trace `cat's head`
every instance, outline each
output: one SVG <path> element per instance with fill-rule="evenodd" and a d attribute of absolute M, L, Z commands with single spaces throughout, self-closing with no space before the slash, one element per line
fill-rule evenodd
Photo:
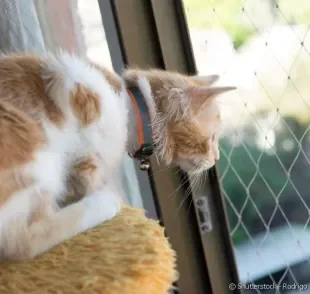
<path fill-rule="evenodd" d="M 153 120 L 153 129 L 156 148 L 156 152 L 162 162 L 167 165 L 175 164 L 191 174 L 199 174 L 213 166 L 219 158 L 219 151 L 220 111 L 215 98 L 222 93 L 235 89 L 234 87 L 219 87 L 213 86 L 214 82 L 218 79 L 218 76 L 209 76 L 205 77 L 189 76 L 182 75 L 178 73 L 155 70 L 144 71 L 138 70 L 128 70 L 123 74 L 127 84 L 131 86 L 138 86 L 148 101 L 149 107 L 156 114 Z"/>

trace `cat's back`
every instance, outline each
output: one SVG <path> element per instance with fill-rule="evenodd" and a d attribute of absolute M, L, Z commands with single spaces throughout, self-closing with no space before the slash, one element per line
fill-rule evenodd
<path fill-rule="evenodd" d="M 58 55 L 42 57 L 22 55 L 18 56 L 8 56 L 0 57 L 0 103 L 7 105 L 2 110 L 2 114 L 8 109 L 16 115 L 32 120 L 44 129 L 46 136 L 50 139 L 56 135 L 62 138 L 63 130 L 76 128 L 86 136 L 84 129 L 89 130 L 90 126 L 101 134 L 104 128 L 104 133 L 108 134 L 113 131 L 118 130 L 123 133 L 126 126 L 127 116 L 126 101 L 126 90 L 121 80 L 117 75 L 101 66 L 67 53 L 62 53 Z M 93 123 L 99 122 L 99 127 Z"/>
<path fill-rule="evenodd" d="M 40 76 L 40 70 L 42 62 L 39 58 L 28 56 L 4 56 L 0 58 L 0 135 L 1 139 L 0 150 L 1 155 L 0 166 L 1 173 L 6 170 L 26 163 L 30 161 L 34 153 L 44 142 L 44 136 L 36 121 L 39 117 L 39 112 L 43 110 L 44 106 L 41 98 L 44 93 L 44 89 Z"/>
<path fill-rule="evenodd" d="M 16 153 L 31 154 L 42 148 L 59 156 L 78 149 L 81 157 L 83 152 L 106 152 L 105 157 L 113 151 L 123 152 L 126 139 L 127 111 L 125 100 L 126 91 L 119 77 L 105 68 L 72 55 L 65 53 L 57 56 L 40 57 L 32 56 L 12 56 L 0 57 L 0 130 L 4 134 L 10 134 L 10 143 L 7 139 L 4 147 L 0 145 L 0 150 L 2 154 L 10 152 L 10 145 L 15 145 Z M 39 142 L 36 145 L 32 144 L 27 151 L 25 143 L 14 143 L 18 138 L 22 138 L 28 142 Z"/>
<path fill-rule="evenodd" d="M 48 96 L 46 92 L 46 88 L 44 80 L 42 78 L 42 69 L 48 66 L 48 60 L 40 57 L 23 55 L 17 56 L 11 56 L 0 57 L 0 101 L 9 103 L 21 111 L 27 114 L 36 121 L 41 120 L 43 115 L 56 124 L 60 125 L 64 119 L 60 110 Z"/>
<path fill-rule="evenodd" d="M 50 85 L 55 85 L 59 88 L 63 87 L 80 89 L 83 88 L 83 92 L 99 94 L 107 96 L 120 95 L 123 89 L 122 80 L 118 75 L 104 67 L 94 63 L 66 53 L 55 56 L 49 56 L 43 57 L 28 55 L 13 55 L 0 57 L 0 102 L 5 101 L 27 114 L 36 121 L 41 121 L 43 115 L 50 121 L 58 126 L 64 125 L 65 116 L 59 105 L 53 96 L 58 95 L 64 96 L 65 93 L 60 93 L 57 88 L 57 93 L 52 93 Z M 76 86 L 68 86 L 72 81 Z M 109 86 L 103 88 L 103 83 Z M 79 100 L 84 99 L 81 94 Z M 89 102 L 87 106 L 91 105 L 91 101 L 87 101 Z"/>

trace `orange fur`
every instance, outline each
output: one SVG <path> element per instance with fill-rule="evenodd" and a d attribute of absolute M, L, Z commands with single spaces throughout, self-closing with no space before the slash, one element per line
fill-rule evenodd
<path fill-rule="evenodd" d="M 80 122 L 83 127 L 87 126 L 97 120 L 100 116 L 100 98 L 89 89 L 81 84 L 78 84 L 75 89 L 71 95 L 71 105 L 74 113 L 77 118 Z"/>
<path fill-rule="evenodd" d="M 194 154 L 203 154 L 207 153 L 209 147 L 206 141 L 207 135 L 202 133 L 198 126 L 196 126 L 187 120 L 180 120 L 180 121 L 168 124 L 170 125 L 169 130 L 170 128 L 170 135 L 173 139 L 174 149 L 175 153 L 174 154 L 176 157 L 178 153 L 191 155 Z"/>
<path fill-rule="evenodd" d="M 29 175 L 25 173 L 14 172 L 13 170 L 9 170 L 5 171 L 0 171 L 0 176 L 2 184 L 0 186 L 0 207 L 6 203 L 14 193 L 18 192 L 25 188 L 26 188 L 34 183 L 34 182 L 33 178 Z"/>
<path fill-rule="evenodd" d="M 63 125 L 64 121 L 64 115 L 51 99 L 46 95 L 45 86 L 41 78 L 40 79 L 42 66 L 46 63 L 44 60 L 37 57 L 29 56 L 11 56 L 1 60 L 0 65 L 0 101 L 9 101 L 11 105 L 21 110 L 26 113 L 37 122 L 39 119 L 38 115 L 44 112 L 48 119 L 54 123 L 59 127 Z"/>
<path fill-rule="evenodd" d="M 11 168 L 20 166 L 32 160 L 34 154 L 42 145 L 45 141 L 44 135 L 38 124 L 25 113 L 6 102 L 0 102 L 0 155 L 0 171 Z"/>
<path fill-rule="evenodd" d="M 61 207 L 77 201 L 86 195 L 92 192 L 97 190 L 103 186 L 100 175 L 100 171 L 98 166 L 99 158 L 95 154 L 91 154 L 79 160 L 72 168 L 72 172 L 67 184 L 68 190 L 65 200 L 61 203 Z"/>

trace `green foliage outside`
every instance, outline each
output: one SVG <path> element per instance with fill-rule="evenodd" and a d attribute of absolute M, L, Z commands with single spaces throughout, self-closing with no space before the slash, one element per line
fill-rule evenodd
<path fill-rule="evenodd" d="M 256 33 L 256 29 L 251 21 L 247 16 L 247 9 L 255 9 L 255 5 L 261 5 L 265 3 L 266 9 L 271 11 L 278 23 L 301 24 L 308 24 L 310 15 L 310 0 L 300 0 L 296 1 L 292 0 L 284 0 L 280 1 L 272 0 L 259 1 L 255 0 L 244 1 L 236 0 L 184 0 L 184 4 L 186 11 L 188 22 L 190 28 L 204 29 L 209 28 L 220 28 L 226 30 L 231 36 L 237 50 Z M 276 8 L 276 3 L 279 3 L 279 9 Z M 246 13 L 244 13 L 243 8 L 245 9 Z"/>
<path fill-rule="evenodd" d="M 206 29 L 207 28 L 220 28 L 225 30 L 230 33 L 231 37 L 234 42 L 235 47 L 238 48 L 242 45 L 253 35 L 254 31 L 253 27 L 239 25 L 240 21 L 241 11 L 241 7 L 238 1 L 232 0 L 217 0 L 214 6 L 214 1 L 198 0 L 185 0 L 184 2 L 185 4 L 188 22 L 190 28 Z M 216 8 L 216 12 L 212 11 L 215 6 Z"/>

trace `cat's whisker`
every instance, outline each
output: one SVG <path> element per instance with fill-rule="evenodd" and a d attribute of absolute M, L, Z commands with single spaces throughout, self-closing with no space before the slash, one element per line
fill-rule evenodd
<path fill-rule="evenodd" d="M 191 195 L 191 192 L 196 190 L 198 188 L 203 186 L 201 185 L 205 185 L 207 180 L 207 173 L 210 171 L 208 170 L 207 169 L 206 173 L 199 175 L 189 173 L 187 181 L 190 181 L 190 184 L 188 188 L 186 189 L 184 198 L 179 206 L 177 210 L 177 214 L 178 214 L 182 206 L 190 195 Z M 187 210 L 187 214 L 188 214 L 191 204 L 192 206 L 193 199 L 191 199 L 189 206 Z"/>
<path fill-rule="evenodd" d="M 177 210 L 177 214 L 179 212 L 182 206 L 190 195 L 192 191 L 194 191 L 198 188 L 205 184 L 206 180 L 207 180 L 206 175 L 207 174 L 202 174 L 197 176 L 196 174 L 191 173 L 191 170 L 188 174 L 188 176 L 185 182 L 179 186 L 177 190 L 187 182 L 188 182 L 189 180 L 190 184 L 187 189 L 186 189 L 184 198 L 181 203 Z M 190 204 L 190 206 L 193 200 L 192 198 Z"/>
<path fill-rule="evenodd" d="M 188 193 L 188 195 L 184 197 L 184 198 L 179 206 L 177 210 L 176 215 L 178 215 L 178 213 L 179 213 L 182 206 L 190 195 L 192 193 Z"/>
<path fill-rule="evenodd" d="M 192 190 L 193 189 L 189 186 L 186 190 L 185 194 L 185 198 L 189 196 L 191 194 Z"/>
<path fill-rule="evenodd" d="M 207 170 L 203 177 L 204 179 L 204 184 L 206 184 L 208 180 L 209 174 L 209 170 Z"/>
<path fill-rule="evenodd" d="M 167 166 L 169 167 L 165 167 L 157 170 L 156 171 L 149 174 L 148 177 L 149 178 L 155 175 L 156 175 L 161 172 L 166 171 L 170 169 L 172 169 L 175 167 L 171 166 Z"/>
<path fill-rule="evenodd" d="M 189 206 L 187 210 L 186 216 L 188 216 L 189 211 L 193 202 L 193 199 L 191 199 Z"/>
<path fill-rule="evenodd" d="M 188 179 L 187 178 L 184 182 L 183 179 L 180 184 L 177 188 L 177 189 L 173 191 L 173 192 L 169 194 L 168 198 L 172 196 L 173 195 L 174 195 L 173 197 L 173 201 L 174 201 L 178 191 L 190 180 Z"/>
<path fill-rule="evenodd" d="M 193 183 L 190 185 L 188 187 L 185 192 L 185 194 L 184 198 L 178 208 L 177 211 L 176 215 L 178 215 L 178 212 L 179 214 L 181 208 L 185 202 L 188 198 L 189 197 L 191 196 L 193 190 L 194 190 L 193 186 L 194 188 L 196 184 L 196 181 L 194 177 Z M 190 208 L 191 202 L 192 204 L 193 199 L 191 199 L 190 204 L 189 206 Z M 188 210 L 187 208 L 187 212 L 188 214 L 189 207 Z"/>
<path fill-rule="evenodd" d="M 159 157 L 156 153 L 155 156 L 158 166 L 159 164 L 160 166 L 160 162 Z"/>
<path fill-rule="evenodd" d="M 190 173 L 194 168 L 189 172 L 187 179 L 184 183 L 189 182 L 189 185 L 185 192 L 185 194 L 184 198 L 178 208 L 176 214 L 177 216 L 182 206 L 188 198 L 189 197 L 190 197 L 192 191 L 196 184 L 197 178 L 195 174 Z M 191 203 L 193 200 L 194 199 L 191 199 Z"/>
<path fill-rule="evenodd" d="M 197 179 L 199 178 L 195 177 L 192 183 L 191 187 L 191 191 L 195 191 L 198 185 L 199 180 Z"/>
<path fill-rule="evenodd" d="M 197 188 L 201 188 L 204 183 L 204 177 L 202 173 L 201 176 L 200 174 L 197 181 L 198 183 L 197 184 Z"/>
<path fill-rule="evenodd" d="M 185 181 L 182 179 L 181 183 L 177 188 L 177 189 L 173 191 L 173 192 L 168 195 L 168 198 L 172 196 L 173 195 L 174 195 L 173 200 L 174 201 L 178 191 L 179 191 L 181 187 L 183 187 L 188 181 L 189 183 L 190 177 L 187 177 Z M 178 170 L 174 173 L 176 174 L 181 170 L 179 167 Z M 184 192 L 187 193 L 185 192 L 189 189 L 187 188 L 188 189 Z"/>
<path fill-rule="evenodd" d="M 178 168 L 174 174 L 175 175 L 177 175 L 181 170 L 181 168 L 179 166 Z"/>

